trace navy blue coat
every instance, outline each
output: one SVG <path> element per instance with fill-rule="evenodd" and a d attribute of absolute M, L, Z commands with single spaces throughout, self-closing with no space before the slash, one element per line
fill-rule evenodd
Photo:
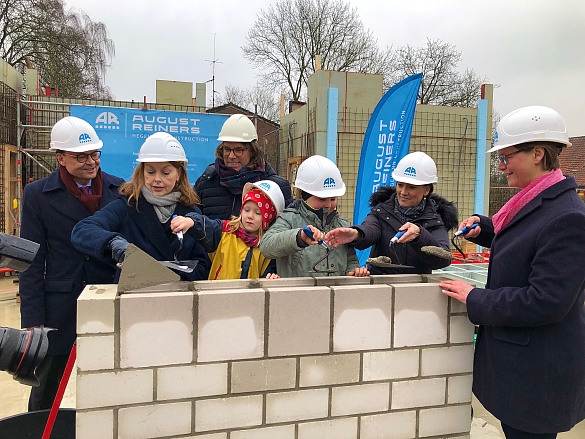
<path fill-rule="evenodd" d="M 215 169 L 215 165 L 211 163 L 197 180 L 194 186 L 194 189 L 200 198 L 202 213 L 208 217 L 214 219 L 230 220 L 232 216 L 239 216 L 241 207 L 242 195 L 242 187 L 238 193 L 233 193 L 225 187 L 220 185 L 220 178 Z M 264 174 L 257 180 L 271 180 L 278 184 L 283 194 L 286 208 L 293 201 L 290 183 L 285 179 L 276 174 L 272 167 L 266 162 Z"/>
<path fill-rule="evenodd" d="M 19 275 L 19 290 L 21 301 L 21 324 L 23 328 L 40 325 L 59 329 L 49 334 L 49 355 L 65 355 L 69 353 L 76 337 L 76 300 L 86 284 L 112 283 L 115 275 L 115 265 L 111 258 L 97 257 L 90 257 L 75 250 L 71 243 L 71 232 L 75 224 L 91 214 L 81 203 L 68 192 L 57 170 L 45 178 L 26 185 L 24 191 L 21 230 L 20 236 L 40 244 L 38 252 L 30 267 Z M 101 208 L 118 197 L 118 188 L 123 183 L 122 179 L 102 172 L 103 182 Z"/>
<path fill-rule="evenodd" d="M 106 255 L 111 258 L 111 251 L 105 247 L 113 237 L 120 236 L 132 243 L 157 260 L 166 261 L 171 261 L 179 247 L 179 241 L 170 229 L 170 219 L 165 224 L 161 224 L 156 214 L 153 206 L 140 196 L 138 203 L 138 211 L 133 200 L 128 206 L 126 197 L 122 197 L 89 217 L 78 223 L 73 230 L 71 238 L 73 244 L 78 250 L 94 256 L 101 256 Z M 210 261 L 203 247 L 191 236 L 185 234 L 182 249 L 178 255 L 178 260 L 195 260 L 199 261 L 193 272 L 189 273 L 177 271 L 183 281 L 207 280 L 210 267 Z M 197 207 L 188 207 L 178 204 L 175 209 L 174 214 L 184 216 L 190 212 L 201 213 Z"/>
<path fill-rule="evenodd" d="M 437 194 L 433 193 L 420 217 L 412 222 L 420 227 L 421 235 L 414 240 L 407 243 L 394 243 L 392 248 L 398 257 L 400 264 L 413 266 L 415 268 L 370 267 L 371 274 L 431 273 L 433 269 L 443 268 L 450 264 L 449 260 L 426 254 L 421 251 L 422 246 L 437 246 L 450 251 L 448 230 L 457 227 L 457 210 L 452 203 Z M 361 224 L 354 226 L 363 238 L 350 243 L 356 248 L 362 250 L 372 246 L 370 257 L 386 256 L 393 257 L 390 251 L 389 242 L 404 223 L 399 219 L 395 212 L 395 200 L 392 196 L 396 191 L 395 187 L 385 186 L 376 191 L 370 198 L 370 204 L 373 208 Z M 393 262 L 397 263 L 394 257 Z"/>
<path fill-rule="evenodd" d="M 545 190 L 520 210 L 510 222 L 495 236 L 491 218 L 480 217 L 481 234 L 472 241 L 491 248 L 490 261 L 486 288 L 473 288 L 467 298 L 467 310 L 470 321 L 479 326 L 475 354 L 473 391 L 484 407 L 504 423 L 519 430 L 537 433 L 552 433 L 569 430 L 585 416 L 585 205 L 575 192 L 576 183 L 573 177 L 566 175 L 566 179 Z"/>

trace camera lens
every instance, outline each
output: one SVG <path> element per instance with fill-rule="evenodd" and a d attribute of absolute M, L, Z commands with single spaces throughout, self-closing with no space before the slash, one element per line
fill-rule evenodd
<path fill-rule="evenodd" d="M 25 330 L 20 330 L 4 327 L 0 327 L 0 370 L 4 370 L 13 375 L 14 379 L 24 384 L 37 387 L 39 383 L 38 379 L 35 374 L 36 369 L 44 359 L 48 348 L 48 332 L 54 329 L 42 327 Z"/>

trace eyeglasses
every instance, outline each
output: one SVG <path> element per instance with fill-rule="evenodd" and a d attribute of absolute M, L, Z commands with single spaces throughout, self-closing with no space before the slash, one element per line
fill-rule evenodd
<path fill-rule="evenodd" d="M 520 150 L 507 154 L 498 156 L 499 160 L 499 162 L 505 164 L 506 166 L 509 162 L 509 158 L 518 153 L 522 152 L 522 150 Z"/>
<path fill-rule="evenodd" d="M 64 153 L 62 154 L 67 155 L 71 157 L 75 157 L 78 162 L 83 163 L 87 162 L 88 158 L 91 157 L 95 162 L 99 159 L 101 155 L 101 151 L 94 151 L 94 152 L 87 154 L 88 153 L 70 154 Z"/>
<path fill-rule="evenodd" d="M 243 154 L 247 149 L 245 148 L 240 147 L 236 148 L 229 148 L 224 146 L 223 149 L 223 153 L 225 156 L 229 156 L 231 152 L 232 153 L 237 157 L 241 157 Z"/>

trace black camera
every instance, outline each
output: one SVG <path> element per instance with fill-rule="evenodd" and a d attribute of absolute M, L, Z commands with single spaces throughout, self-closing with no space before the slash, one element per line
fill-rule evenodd
<path fill-rule="evenodd" d="M 48 347 L 48 333 L 54 329 L 42 327 L 38 327 L 27 330 L 19 330 L 0 326 L 0 370 L 6 371 L 12 374 L 15 380 L 27 385 L 38 386 L 39 382 L 35 374 L 35 370 L 45 357 Z M 0 233 L 0 267 L 7 267 L 19 271 L 25 271 L 30 265 L 37 253 L 40 244 L 16 236 Z"/>
<path fill-rule="evenodd" d="M 4 370 L 13 375 L 14 379 L 21 383 L 35 387 L 39 385 L 39 381 L 35 374 L 36 367 L 44 360 L 48 347 L 48 333 L 54 329 L 39 327 L 32 328 L 28 330 L 20 330 L 4 327 L 0 327 L 0 370 Z"/>

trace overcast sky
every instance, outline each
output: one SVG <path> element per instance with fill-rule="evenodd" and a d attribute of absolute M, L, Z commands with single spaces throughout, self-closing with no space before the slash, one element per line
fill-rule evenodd
<path fill-rule="evenodd" d="M 351 0 L 365 27 L 371 30 L 381 46 L 425 46 L 427 37 L 452 44 L 462 53 L 460 71 L 471 68 L 494 84 L 494 108 L 501 116 L 518 107 L 529 105 L 546 105 L 554 108 L 562 114 L 567 122 L 570 136 L 585 136 L 585 88 L 583 81 L 585 74 L 585 0 Z M 66 7 L 84 10 L 92 20 L 104 22 L 115 45 L 116 53 L 106 77 L 106 82 L 117 100 L 155 100 L 155 80 L 160 79 L 194 82 L 204 82 L 212 78 L 212 68 L 208 60 L 214 60 L 214 34 L 215 38 L 215 57 L 219 62 L 215 70 L 215 91 L 223 92 L 226 84 L 247 88 L 256 84 L 257 74 L 244 58 L 241 50 L 248 30 L 254 23 L 258 12 L 277 0 L 65 0 Z M 210 100 L 212 85 L 208 83 L 207 94 Z"/>

